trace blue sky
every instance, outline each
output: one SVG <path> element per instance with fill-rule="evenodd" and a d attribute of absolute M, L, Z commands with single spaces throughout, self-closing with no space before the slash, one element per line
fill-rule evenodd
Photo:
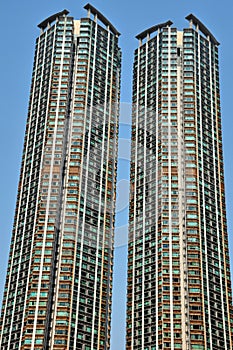
<path fill-rule="evenodd" d="M 0 249 L 0 299 L 2 299 L 13 219 L 14 213 L 27 111 L 35 40 L 40 33 L 36 25 L 49 16 L 66 8 L 74 18 L 85 17 L 86 12 L 83 8 L 87 1 L 57 0 L 47 0 L 33 1 L 29 0 L 9 1 L 1 1 L 0 8 L 1 13 L 0 30 L 1 41 L 0 70 L 1 81 L 0 90 L 1 101 L 0 105 L 1 125 L 0 152 L 1 167 L 0 178 L 0 220 L 1 224 L 0 233 L 1 242 Z M 233 210 L 233 188 L 232 184 L 233 168 L 233 118 L 231 105 L 233 73 L 233 29 L 232 25 L 233 5 L 232 0 L 161 0 L 146 0 L 142 1 L 132 0 L 94 0 L 90 3 L 103 13 L 122 34 L 119 41 L 123 52 L 121 101 L 129 104 L 131 100 L 131 86 L 133 53 L 137 45 L 136 34 L 153 25 L 167 21 L 172 20 L 175 26 L 181 30 L 189 24 L 185 19 L 188 14 L 192 13 L 202 21 L 210 30 L 221 44 L 219 48 L 220 52 L 220 76 L 223 136 L 228 226 L 231 260 L 231 264 L 233 268 L 233 219 L 231 214 Z M 115 252 L 113 312 L 112 333 L 112 350 L 124 349 L 126 264 L 126 244 L 119 244 Z M 127 182 L 129 171 L 129 159 L 123 157 L 119 163 L 119 176 L 118 181 L 124 180 Z M 117 217 L 117 228 L 124 228 L 127 223 L 127 207 L 122 207 Z M 124 116 L 120 135 L 121 141 L 129 138 L 129 120 Z M 124 202 L 122 191 L 118 191 Z"/>

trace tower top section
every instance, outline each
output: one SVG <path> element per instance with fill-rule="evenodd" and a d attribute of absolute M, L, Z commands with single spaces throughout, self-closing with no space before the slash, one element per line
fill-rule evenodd
<path fill-rule="evenodd" d="M 69 11 L 65 9 L 64 10 L 53 15 L 52 15 L 43 21 L 38 25 L 39 28 L 43 30 L 58 18 L 58 17 L 65 16 L 70 13 L 69 12 Z"/>
<path fill-rule="evenodd" d="M 112 33 L 118 36 L 121 34 L 117 31 L 117 30 L 106 17 L 102 14 L 93 6 L 89 3 L 85 5 L 84 8 L 85 9 L 88 11 L 88 15 L 89 17 L 91 13 L 92 14 L 95 16 L 96 20 L 97 18 L 112 31 Z"/>
<path fill-rule="evenodd" d="M 203 23 L 196 17 L 192 14 L 189 15 L 185 17 L 189 22 L 191 27 L 193 26 L 191 25 L 195 25 L 196 29 L 196 30 L 200 30 L 207 38 L 209 37 L 212 42 L 216 45 L 218 45 L 220 44 L 213 35 Z"/>
<path fill-rule="evenodd" d="M 173 23 L 172 21 L 168 20 L 169 21 L 156 25 L 155 25 L 145 30 L 136 36 L 136 37 L 138 40 L 142 40 L 147 36 L 148 36 L 154 32 L 162 28 L 166 27 L 170 27 Z"/>
<path fill-rule="evenodd" d="M 220 44 L 216 39 L 214 36 L 208 29 L 197 17 L 192 14 L 189 14 L 189 15 L 185 17 L 189 22 L 191 29 L 194 25 L 196 31 L 199 31 L 206 36 L 208 40 L 210 40 L 213 44 L 218 46 Z M 166 21 L 168 22 L 161 23 L 153 26 L 143 31 L 135 37 L 138 39 L 141 45 L 143 39 L 147 38 L 147 40 L 150 40 L 150 35 L 155 32 L 158 31 L 163 28 L 169 27 L 174 23 L 170 20 Z"/>
<path fill-rule="evenodd" d="M 120 36 L 120 34 L 117 30 L 105 16 L 93 6 L 89 3 L 84 6 L 84 9 L 86 9 L 88 13 L 88 18 L 90 18 L 91 13 L 94 17 L 94 19 L 95 21 L 100 20 L 114 35 L 119 36 Z M 69 11 L 65 9 L 62 11 L 57 13 L 50 16 L 41 22 L 38 26 L 42 31 L 42 32 L 48 27 L 52 24 L 51 23 L 57 20 L 57 18 L 68 15 L 69 13 Z"/>

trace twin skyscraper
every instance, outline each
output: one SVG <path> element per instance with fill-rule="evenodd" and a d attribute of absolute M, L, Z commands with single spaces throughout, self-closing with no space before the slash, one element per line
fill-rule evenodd
<path fill-rule="evenodd" d="M 11 245 L 1 317 L 1 350 L 17 349 L 24 350 L 110 350 L 110 344 L 114 235 L 121 68 L 121 51 L 118 45 L 119 31 L 96 9 L 87 3 L 87 17 L 76 20 L 65 10 L 50 17 L 38 25 L 41 31 L 36 44 L 25 138 Z M 208 29 L 193 15 L 188 15 L 189 26 L 180 32 L 170 21 L 156 25 L 137 35 L 139 45 L 134 54 L 133 79 L 128 260 L 126 350 L 229 350 L 233 348 L 232 337 L 233 318 L 224 186 L 219 81 L 218 42 Z"/>

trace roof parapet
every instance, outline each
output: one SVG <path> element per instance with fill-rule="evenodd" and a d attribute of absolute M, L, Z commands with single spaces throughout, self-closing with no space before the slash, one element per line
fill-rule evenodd
<path fill-rule="evenodd" d="M 212 42 L 216 45 L 220 45 L 220 44 L 212 34 L 202 22 L 196 17 L 192 14 L 189 15 L 184 18 L 186 19 L 190 22 L 191 26 L 193 24 L 207 37 L 209 37 Z"/>
<path fill-rule="evenodd" d="M 95 17 L 96 15 L 98 19 L 112 31 L 112 33 L 118 36 L 120 36 L 120 34 L 117 30 L 106 17 L 99 12 L 96 8 L 89 3 L 85 5 L 84 8 L 85 9 L 90 13 L 92 13 Z"/>
<path fill-rule="evenodd" d="M 58 17 L 69 14 L 69 11 L 65 9 L 64 10 L 53 15 L 52 15 L 43 21 L 38 25 L 39 28 L 43 30 L 49 25 L 57 19 Z"/>
<path fill-rule="evenodd" d="M 170 21 L 153 26 L 145 30 L 136 36 L 136 39 L 141 40 L 143 40 L 146 36 L 151 34 L 159 29 L 166 27 L 170 27 L 173 23 L 173 22 L 169 20 Z"/>

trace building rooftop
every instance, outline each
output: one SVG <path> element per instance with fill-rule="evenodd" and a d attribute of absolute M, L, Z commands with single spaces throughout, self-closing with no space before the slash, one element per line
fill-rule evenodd
<path fill-rule="evenodd" d="M 85 5 L 84 8 L 85 9 L 89 11 L 94 15 L 97 15 L 98 19 L 104 24 L 108 27 L 109 25 L 109 28 L 113 33 L 114 34 L 119 36 L 120 34 L 117 30 L 105 16 L 98 11 L 95 7 L 88 3 L 88 4 Z"/>
<path fill-rule="evenodd" d="M 209 37 L 212 42 L 216 45 L 219 45 L 219 43 L 213 35 L 203 23 L 196 17 L 192 14 L 189 15 L 185 18 L 190 21 L 190 23 L 194 25 L 199 30 L 207 37 Z M 138 40 L 142 40 L 149 35 L 154 32 L 161 28 L 170 27 L 173 23 L 172 21 L 168 20 L 169 21 L 159 24 L 155 25 L 145 30 L 136 36 L 136 37 Z"/>
<path fill-rule="evenodd" d="M 48 25 L 49 24 L 50 24 L 56 20 L 56 18 L 61 16 L 69 14 L 69 11 L 65 9 L 64 10 L 55 14 L 54 14 L 47 18 L 38 25 L 39 28 L 41 29 L 45 29 Z"/>
<path fill-rule="evenodd" d="M 209 36 L 213 43 L 217 45 L 219 45 L 220 44 L 212 34 L 202 22 L 196 17 L 192 14 L 191 14 L 187 16 L 186 19 L 193 23 L 196 26 L 198 26 L 199 30 L 206 36 L 208 37 Z"/>
<path fill-rule="evenodd" d="M 96 15 L 98 19 L 112 31 L 112 33 L 118 36 L 121 34 L 117 31 L 117 30 L 105 16 L 98 11 L 95 7 L 88 3 L 88 4 L 85 5 L 84 8 L 95 16 Z M 53 22 L 59 17 L 69 14 L 69 11 L 65 9 L 62 11 L 52 15 L 41 22 L 38 26 L 40 29 L 44 30 L 49 25 Z"/>
<path fill-rule="evenodd" d="M 143 39 L 149 34 L 149 35 L 161 28 L 168 27 L 166 26 L 170 26 L 174 23 L 173 22 L 169 20 L 170 21 L 153 26 L 145 30 L 136 36 L 136 37 L 138 40 Z"/>

